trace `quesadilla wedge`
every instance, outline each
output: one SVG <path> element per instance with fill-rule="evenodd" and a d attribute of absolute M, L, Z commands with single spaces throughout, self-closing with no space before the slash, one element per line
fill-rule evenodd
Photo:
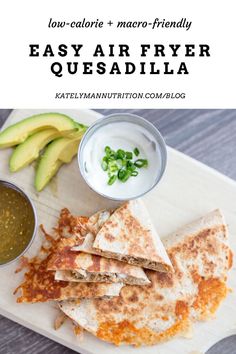
<path fill-rule="evenodd" d="M 147 271 L 151 284 L 145 287 L 135 286 L 126 286 L 122 289 L 119 297 L 107 299 L 82 300 L 79 304 L 72 301 L 64 301 L 59 304 L 62 311 L 85 329 L 101 339 L 115 344 L 148 345 L 152 345 L 186 333 L 194 321 L 207 319 L 214 314 L 221 302 L 226 296 L 228 291 L 226 283 L 227 273 L 232 265 L 233 255 L 227 243 L 227 228 L 220 211 L 216 210 L 186 226 L 164 240 L 168 254 L 172 262 L 175 272 L 169 273 Z"/>
<path fill-rule="evenodd" d="M 83 233 L 83 238 L 79 237 L 74 243 L 74 237 L 78 232 L 78 228 L 76 228 L 76 217 L 69 216 L 69 211 L 67 211 L 67 220 L 71 221 L 66 223 L 65 228 L 61 227 L 60 231 L 63 236 L 57 251 L 52 254 L 48 263 L 48 270 L 56 270 L 55 277 L 56 280 L 62 280 L 80 282 L 121 282 L 125 284 L 138 285 L 145 285 L 150 283 L 149 279 L 142 268 L 112 259 L 107 258 L 97 255 L 92 246 L 95 238 L 95 235 L 106 221 L 110 218 L 111 212 L 107 211 L 102 211 L 95 214 L 88 219 L 88 221 L 84 227 L 87 231 Z M 68 248 L 77 242 L 76 246 L 72 247 L 72 251 Z"/>
<path fill-rule="evenodd" d="M 23 267 L 27 267 L 23 282 L 15 291 L 15 293 L 21 290 L 21 296 L 17 298 L 17 302 L 44 302 L 52 300 L 75 299 L 111 296 L 118 296 L 123 284 L 118 282 L 113 284 L 102 282 L 97 284 L 93 283 L 79 283 L 67 281 L 59 281 L 55 280 L 55 270 L 49 270 L 48 265 L 51 258 L 56 254 L 66 252 L 74 245 L 83 240 L 83 236 L 88 218 L 84 217 L 73 217 L 67 209 L 63 209 L 61 212 L 57 228 L 54 229 L 55 233 L 55 236 L 48 235 L 41 224 L 41 229 L 44 235 L 45 240 L 37 256 L 31 259 L 23 258 L 22 261 L 22 266 L 16 272 L 20 271 Z"/>
<path fill-rule="evenodd" d="M 80 251 L 85 252 L 91 254 L 98 254 L 97 250 L 93 248 L 93 244 L 95 239 L 95 237 L 106 221 L 108 221 L 112 213 L 111 211 L 102 210 L 91 216 L 86 224 L 86 229 L 87 231 L 84 237 L 83 242 L 78 242 L 78 244 L 73 247 L 72 248 L 73 251 Z"/>
<path fill-rule="evenodd" d="M 119 283 L 110 284 L 106 283 L 80 283 L 64 281 L 59 281 L 55 280 L 55 271 L 51 271 L 47 270 L 47 259 L 46 259 L 39 263 L 29 263 L 28 270 L 25 274 L 24 282 L 16 289 L 15 293 L 21 290 L 21 296 L 17 298 L 17 303 L 26 302 L 34 303 L 37 302 L 45 302 L 53 300 L 92 298 L 108 296 L 118 296 L 123 284 Z"/>
<path fill-rule="evenodd" d="M 141 200 L 134 200 L 125 203 L 113 213 L 107 221 L 103 225 L 97 234 L 94 241 L 93 246 L 97 253 L 105 257 L 117 259 L 137 266 L 163 272 L 168 272 L 174 270 L 164 247 L 151 221 L 145 206 Z"/>
<path fill-rule="evenodd" d="M 48 263 L 47 270 L 56 270 L 55 277 L 56 280 L 72 281 L 77 282 L 99 282 L 122 283 L 134 285 L 145 285 L 151 283 L 142 268 L 130 265 L 116 260 L 104 258 L 105 257 L 67 250 L 54 253 L 51 257 Z"/>

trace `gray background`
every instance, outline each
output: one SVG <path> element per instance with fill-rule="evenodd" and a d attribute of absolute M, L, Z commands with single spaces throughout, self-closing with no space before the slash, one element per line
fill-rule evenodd
<path fill-rule="evenodd" d="M 168 109 L 164 110 L 107 110 L 96 110 L 106 115 L 115 112 L 128 112 L 140 115 L 144 117 L 156 125 L 166 140 L 167 144 L 188 155 L 214 168 L 232 178 L 236 180 L 236 110 L 172 110 Z M 69 354 L 75 352 L 60 345 L 4 318 L 0 316 L 0 354 L 38 354 L 46 352 L 48 354 Z M 212 350 L 210 354 L 236 354 L 236 341 L 234 336 L 228 343 L 220 345 Z M 0 110 L 0 127 L 8 116 L 11 110 Z"/>

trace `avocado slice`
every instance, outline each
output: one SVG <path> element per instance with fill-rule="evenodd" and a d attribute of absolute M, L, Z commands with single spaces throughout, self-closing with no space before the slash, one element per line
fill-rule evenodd
<path fill-rule="evenodd" d="M 18 145 L 14 150 L 10 158 L 9 164 L 10 172 L 15 172 L 27 166 L 33 161 L 38 158 L 41 150 L 50 142 L 56 138 L 60 137 L 61 133 L 57 130 L 52 128 L 35 133 L 27 138 L 24 142 Z"/>
<path fill-rule="evenodd" d="M 70 163 L 73 158 L 77 153 L 79 144 L 82 137 L 86 128 L 82 128 L 84 129 L 76 135 L 78 136 L 71 139 L 72 138 L 62 137 L 57 139 L 50 143 L 46 149 L 40 160 L 36 171 L 35 182 L 35 187 L 37 191 L 41 191 L 48 183 L 51 179 L 58 171 L 62 164 L 66 163 Z"/>
<path fill-rule="evenodd" d="M 67 134 L 74 131 L 78 128 L 78 123 L 74 122 L 71 118 L 63 114 L 55 113 L 45 113 L 32 116 L 10 126 L 0 133 L 0 148 L 4 148 L 9 147 L 20 144 L 25 141 L 28 137 L 37 132 L 49 128 L 53 128 L 62 133 L 63 134 Z"/>

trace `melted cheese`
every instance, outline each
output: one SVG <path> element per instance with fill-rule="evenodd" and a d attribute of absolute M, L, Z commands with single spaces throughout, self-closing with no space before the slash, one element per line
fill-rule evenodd
<path fill-rule="evenodd" d="M 178 333 L 182 333 L 186 331 L 189 327 L 189 322 L 187 318 L 177 321 L 168 329 L 160 333 L 157 333 L 147 328 L 136 328 L 133 324 L 128 321 L 123 321 L 117 324 L 112 322 L 105 322 L 100 325 L 98 330 L 96 334 L 98 338 L 107 341 L 114 343 L 115 345 L 119 345 L 123 343 L 139 346 L 144 344 L 151 345 L 162 342 L 169 339 L 173 337 Z"/>
<path fill-rule="evenodd" d="M 137 346 L 142 344 L 151 345 L 165 341 L 172 338 L 177 335 L 183 335 L 188 331 L 191 326 L 191 321 L 193 320 L 190 316 L 191 306 L 182 301 L 177 301 L 175 309 L 176 319 L 175 323 L 168 329 L 158 333 L 153 331 L 146 327 L 138 328 L 130 322 L 125 320 L 119 323 L 109 321 L 101 323 L 96 334 L 100 339 L 114 343 L 115 345 L 119 345 L 123 343 L 130 344 Z M 225 283 L 217 279 L 210 279 L 201 281 L 198 286 L 198 295 L 192 306 L 200 315 L 201 319 L 210 313 L 213 314 L 227 294 L 227 288 Z"/>
<path fill-rule="evenodd" d="M 211 279 L 201 281 L 198 286 L 198 295 L 192 306 L 199 314 L 200 319 L 202 319 L 206 318 L 215 313 L 222 300 L 227 296 L 228 290 L 226 284 L 218 279 L 211 278 Z"/>

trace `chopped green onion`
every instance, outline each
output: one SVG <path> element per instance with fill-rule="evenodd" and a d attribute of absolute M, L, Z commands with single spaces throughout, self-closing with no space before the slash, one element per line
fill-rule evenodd
<path fill-rule="evenodd" d="M 108 163 L 110 167 L 111 166 L 115 166 L 116 165 L 116 161 L 112 159 L 109 159 Z"/>
<path fill-rule="evenodd" d="M 104 160 L 107 164 L 109 162 L 109 158 L 106 156 L 104 156 L 102 160 L 103 162 Z"/>
<path fill-rule="evenodd" d="M 125 175 L 122 179 L 121 181 L 123 182 L 123 183 L 127 181 L 131 175 L 131 172 L 128 170 L 126 170 L 126 174 Z"/>
<path fill-rule="evenodd" d="M 116 159 L 116 152 L 112 150 L 111 150 L 109 154 L 109 159 L 114 160 Z"/>
<path fill-rule="evenodd" d="M 128 170 L 121 170 L 123 169 L 119 170 L 118 175 L 118 179 L 122 182 L 126 182 L 130 176 L 131 174 L 132 173 Z"/>
<path fill-rule="evenodd" d="M 105 155 L 102 159 L 101 164 L 102 169 L 107 172 L 108 178 L 108 185 L 112 185 L 118 179 L 123 183 L 127 181 L 131 176 L 136 177 L 139 173 L 136 168 L 148 167 L 148 159 L 138 159 L 135 161 L 132 159 L 140 154 L 139 150 L 136 146 L 132 152 L 121 149 L 116 150 L 112 150 L 110 146 L 104 147 Z"/>
<path fill-rule="evenodd" d="M 127 170 L 121 169 L 118 171 L 118 179 L 120 180 L 124 177 L 126 172 L 125 171 Z"/>
<path fill-rule="evenodd" d="M 117 165 L 120 169 L 123 165 L 123 160 L 121 159 L 117 159 L 116 162 Z"/>
<path fill-rule="evenodd" d="M 103 160 L 101 164 L 103 170 L 106 171 L 107 171 L 108 167 L 108 166 L 107 162 Z"/>
<path fill-rule="evenodd" d="M 111 166 L 109 167 L 109 171 L 113 173 L 117 171 L 118 171 L 118 166 L 116 165 Z"/>
<path fill-rule="evenodd" d="M 109 159 L 108 165 L 110 166 L 108 167 L 112 167 L 117 166 L 117 164 L 115 160 L 113 160 Z"/>
<path fill-rule="evenodd" d="M 117 152 L 117 159 L 121 159 L 121 160 L 125 158 L 125 151 L 121 149 L 118 149 Z"/>
<path fill-rule="evenodd" d="M 106 146 L 104 150 L 107 156 L 108 155 L 109 155 L 111 151 L 111 148 L 108 146 Z"/>
<path fill-rule="evenodd" d="M 128 152 L 128 150 L 125 154 L 126 159 L 131 160 L 133 159 L 133 153 L 132 152 Z"/>
<path fill-rule="evenodd" d="M 109 179 L 108 181 L 108 185 L 111 185 L 116 181 L 117 177 L 116 175 L 112 175 Z"/>
<path fill-rule="evenodd" d="M 136 165 L 135 167 L 134 163 L 129 160 L 128 162 L 127 160 L 127 166 L 126 164 L 128 170 L 129 169 L 132 173 L 132 171 L 136 170 Z"/>
<path fill-rule="evenodd" d="M 148 165 L 148 160 L 146 159 L 139 159 L 135 161 L 134 164 L 135 166 L 139 168 L 143 167 L 147 167 Z"/>

